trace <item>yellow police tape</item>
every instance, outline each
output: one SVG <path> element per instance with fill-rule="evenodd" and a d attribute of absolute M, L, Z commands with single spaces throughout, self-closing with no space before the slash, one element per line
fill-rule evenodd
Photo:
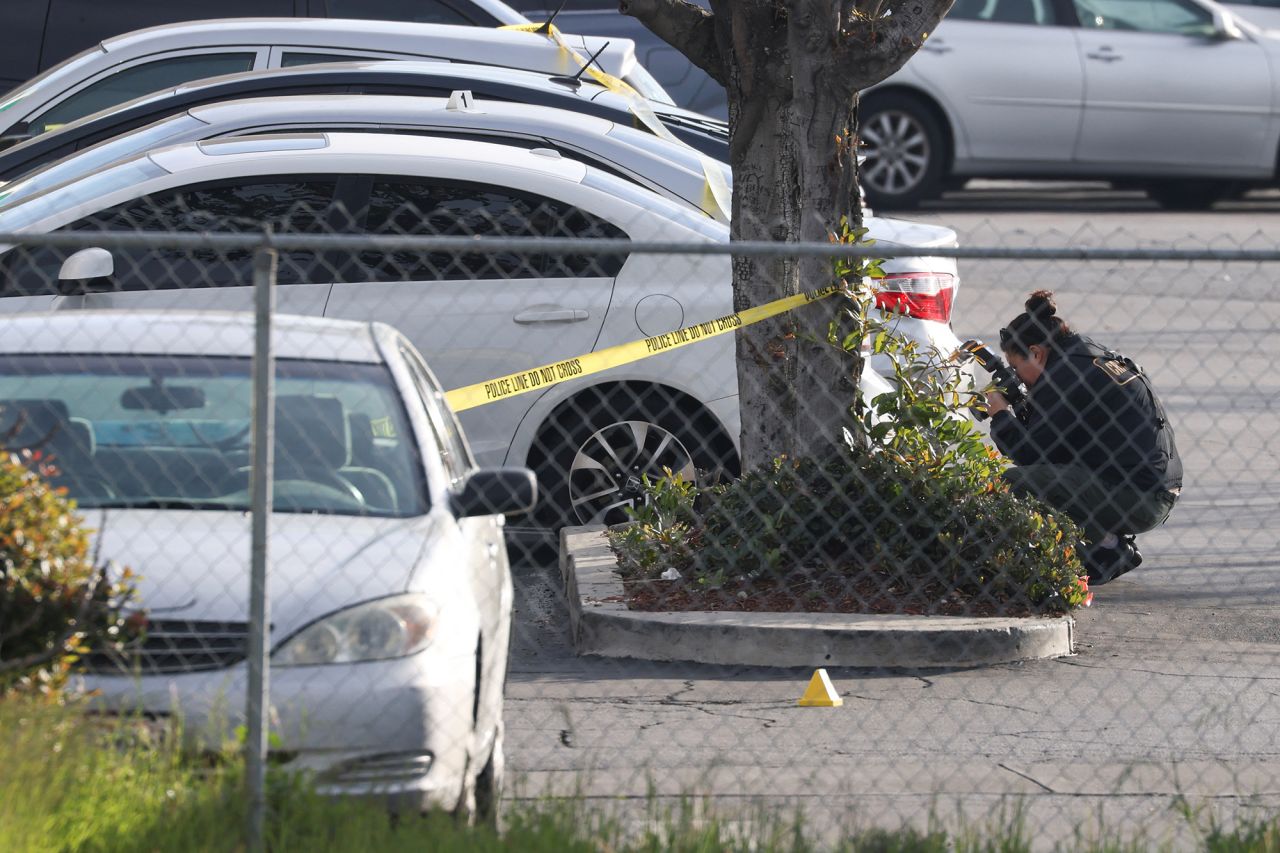
<path fill-rule="evenodd" d="M 616 345 L 605 349 L 448 391 L 445 396 L 450 406 L 456 411 L 462 411 L 535 391 L 544 390 L 565 381 L 576 379 L 676 349 L 745 327 L 801 306 L 827 298 L 839 291 L 839 286 L 833 286 L 784 298 L 705 322 L 688 325 L 668 333 Z"/>
<path fill-rule="evenodd" d="M 696 150 L 672 134 L 650 107 L 648 100 L 626 82 L 594 67 L 565 41 L 560 32 L 554 25 L 531 23 L 520 25 L 504 25 L 500 29 L 544 34 L 552 41 L 595 81 L 605 88 L 627 99 L 630 111 L 652 132 L 660 138 L 688 148 L 698 157 L 705 178 L 703 205 L 717 220 L 728 223 L 731 209 L 731 193 L 722 173 L 720 163 Z"/>

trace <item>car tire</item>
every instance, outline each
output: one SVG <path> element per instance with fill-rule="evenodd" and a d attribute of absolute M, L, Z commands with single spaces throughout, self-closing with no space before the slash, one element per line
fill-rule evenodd
<path fill-rule="evenodd" d="M 478 806 L 477 791 L 478 775 L 472 775 L 470 759 L 464 767 L 462 786 L 457 802 L 451 813 L 452 819 L 458 826 L 465 827 L 475 826 Z"/>
<path fill-rule="evenodd" d="M 499 830 L 499 814 L 505 779 L 504 726 L 500 720 L 497 725 L 492 748 L 486 763 L 475 779 L 474 790 L 474 802 L 475 822 L 495 830 Z"/>
<path fill-rule="evenodd" d="M 538 476 L 542 524 L 554 530 L 567 525 L 620 523 L 627 520 L 626 508 L 642 502 L 642 476 L 661 477 L 666 467 L 702 485 L 737 473 L 737 454 L 715 417 L 690 398 L 651 386 L 623 383 L 600 391 L 580 395 L 558 407 L 541 430 L 530 453 L 529 465 Z"/>
<path fill-rule="evenodd" d="M 1193 181 L 1171 181 L 1147 185 L 1145 188 L 1147 195 L 1164 209 L 1192 211 L 1209 209 L 1216 202 L 1228 196 L 1234 186 L 1229 182 Z"/>
<path fill-rule="evenodd" d="M 900 95 L 867 98 L 860 108 L 858 134 L 866 159 L 859 171 L 860 182 L 870 206 L 888 209 L 911 209 L 922 201 L 938 197 L 942 193 L 946 152 L 945 135 L 933 111 L 921 99 Z"/>

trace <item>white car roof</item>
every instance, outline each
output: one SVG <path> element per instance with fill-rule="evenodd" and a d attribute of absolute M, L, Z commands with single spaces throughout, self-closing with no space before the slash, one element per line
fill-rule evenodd
<path fill-rule="evenodd" d="M 345 124 L 377 121 L 410 124 L 446 123 L 450 126 L 510 129 L 547 134 L 569 134 L 578 137 L 606 135 L 616 124 L 608 119 L 554 108 L 474 97 L 468 109 L 450 108 L 448 98 L 402 95 L 348 94 L 305 94 L 243 99 L 196 106 L 187 111 L 190 115 L 212 126 L 242 126 L 259 121 L 270 124 L 331 121 Z"/>
<path fill-rule="evenodd" d="M 574 74 L 580 69 L 578 63 L 544 34 L 471 26 L 371 20 L 300 18 L 232 18 L 168 24 L 139 30 L 103 40 L 99 52 L 87 52 L 69 60 L 63 66 L 106 67 L 159 52 L 217 46 L 264 45 L 314 49 L 375 51 L 461 62 L 492 65 L 553 74 Z M 623 38 L 588 37 L 562 34 L 566 43 L 585 57 L 608 45 L 596 62 L 609 73 L 622 78 L 632 72 L 636 65 L 634 41 Z"/>
<path fill-rule="evenodd" d="M 130 105 L 153 100 L 159 95 L 199 90 L 215 84 L 251 78 L 284 77 L 328 70 L 339 72 L 350 70 L 378 73 L 445 73 L 453 76 L 480 77 L 491 81 L 512 83 L 520 86 L 567 91 L 565 85 L 551 81 L 552 73 L 468 62 L 445 62 L 419 59 L 397 60 L 372 58 L 328 63 L 318 63 L 238 72 L 192 81 L 136 98 L 111 109 L 123 109 Z M 585 99 L 595 100 L 597 96 L 613 94 L 585 76 L 576 93 Z M 662 105 L 664 111 L 672 108 Z"/>
<path fill-rule="evenodd" d="M 459 176 L 484 184 L 512 187 L 579 205 L 605 194 L 618 215 L 627 218 L 632 240 L 658 239 L 656 229 L 673 239 L 667 228 L 675 224 L 681 236 L 698 241 L 727 239 L 727 229 L 704 214 L 654 191 L 546 147 L 531 147 L 400 133 L 374 133 L 365 131 L 264 134 L 186 142 L 127 157 L 32 194 L 0 210 L 0 233 L 42 233 L 91 214 L 140 197 L 195 183 L 273 175 L 364 174 L 450 179 Z"/>
<path fill-rule="evenodd" d="M 576 161 L 538 153 L 539 149 L 526 150 L 491 143 L 397 134 L 347 133 L 301 133 L 223 138 L 171 146 L 149 153 L 149 160 L 172 174 L 213 164 L 215 160 L 240 167 L 252 162 L 269 161 L 278 169 L 278 160 L 287 159 L 289 173 L 298 173 L 311 168 L 336 171 L 352 168 L 346 160 L 353 155 L 368 159 L 361 167 L 375 173 L 395 171 L 387 161 L 428 158 L 487 166 L 496 170 L 513 168 L 580 183 L 587 167 Z M 331 158 L 341 158 L 344 162 L 330 167 L 325 163 Z"/>
<path fill-rule="evenodd" d="M 0 353 L 84 353 L 251 356 L 254 349 L 254 315 L 246 312 L 161 312 L 80 310 L 0 316 Z M 273 318 L 272 348 L 276 358 L 380 363 L 384 360 L 377 341 L 394 338 L 397 333 L 385 324 L 277 314 Z"/>

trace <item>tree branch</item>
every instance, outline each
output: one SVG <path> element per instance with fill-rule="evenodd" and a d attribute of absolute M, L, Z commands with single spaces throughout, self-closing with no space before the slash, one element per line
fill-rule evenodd
<path fill-rule="evenodd" d="M 926 39 L 937 27 L 951 7 L 953 0 L 858 0 L 845 23 L 841 44 L 836 56 L 837 67 L 844 69 L 858 90 L 874 85 L 899 70 L 919 49 Z"/>
<path fill-rule="evenodd" d="M 620 0 L 619 9 L 621 13 L 634 17 L 721 85 L 727 85 L 727 69 L 716 40 L 714 15 L 706 10 L 684 0 Z"/>

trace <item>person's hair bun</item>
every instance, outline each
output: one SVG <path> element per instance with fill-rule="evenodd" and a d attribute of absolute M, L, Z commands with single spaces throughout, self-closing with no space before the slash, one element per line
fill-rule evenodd
<path fill-rule="evenodd" d="M 1056 305 L 1053 299 L 1053 292 L 1046 290 L 1039 290 L 1032 293 L 1025 303 L 1026 312 L 1033 317 L 1043 322 L 1056 315 Z"/>

